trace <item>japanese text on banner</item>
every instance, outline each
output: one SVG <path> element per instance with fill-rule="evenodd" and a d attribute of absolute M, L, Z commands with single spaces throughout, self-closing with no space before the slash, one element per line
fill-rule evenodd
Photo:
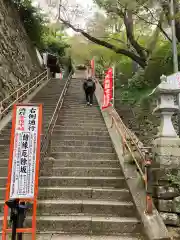
<path fill-rule="evenodd" d="M 110 106 L 112 106 L 112 102 L 111 104 L 112 99 L 113 83 L 113 69 L 111 68 L 110 67 L 106 75 L 104 82 L 104 88 L 103 103 L 102 109 L 104 109 Z"/>
<path fill-rule="evenodd" d="M 16 122 L 14 138 L 14 144 L 12 164 L 11 182 L 10 191 L 10 198 L 33 198 L 34 196 L 35 177 L 37 145 L 38 129 L 38 124 L 39 106 L 17 106 L 16 115 Z"/>

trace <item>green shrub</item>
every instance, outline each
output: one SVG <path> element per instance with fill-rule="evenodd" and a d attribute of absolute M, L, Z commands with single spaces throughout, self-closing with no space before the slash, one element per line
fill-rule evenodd
<path fill-rule="evenodd" d="M 133 88 L 140 89 L 147 88 L 148 84 L 148 83 L 145 79 L 145 74 L 143 69 L 140 69 L 139 71 L 135 73 L 133 77 L 128 80 L 128 84 L 129 88 Z"/>
<path fill-rule="evenodd" d="M 157 86 L 160 82 L 160 78 L 162 74 L 168 75 L 172 73 L 173 71 L 172 51 L 171 43 L 167 42 L 165 43 L 164 43 L 159 47 L 157 49 L 154 53 L 149 61 L 147 68 L 146 68 L 144 77 L 148 83 L 148 85 L 152 87 L 153 88 Z"/>
<path fill-rule="evenodd" d="M 23 23 L 25 29 L 30 39 L 33 43 L 35 45 L 38 47 L 42 47 L 43 43 L 42 36 L 43 36 L 45 21 L 45 16 L 40 13 L 39 9 L 33 6 L 31 0 L 11 0 L 11 1 L 18 12 L 22 23 Z"/>

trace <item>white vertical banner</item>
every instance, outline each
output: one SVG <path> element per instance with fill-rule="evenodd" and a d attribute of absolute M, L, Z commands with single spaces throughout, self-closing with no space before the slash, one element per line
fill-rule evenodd
<path fill-rule="evenodd" d="M 39 124 L 39 110 L 40 110 L 39 106 L 34 106 L 22 105 L 17 105 L 16 110 L 16 117 L 14 131 L 14 140 L 13 149 L 11 149 L 12 153 L 12 165 L 10 187 L 10 194 L 9 199 L 20 199 L 33 198 L 34 196 L 35 183 L 37 152 L 38 136 L 38 132 Z"/>

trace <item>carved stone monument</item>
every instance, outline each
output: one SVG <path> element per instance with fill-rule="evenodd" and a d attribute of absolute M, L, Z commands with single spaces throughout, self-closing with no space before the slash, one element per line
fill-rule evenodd
<path fill-rule="evenodd" d="M 158 129 L 158 133 L 152 143 L 152 149 L 154 160 L 152 166 L 153 177 L 154 179 L 153 184 L 153 188 L 154 192 L 153 195 L 155 204 L 166 224 L 178 226 L 180 225 L 180 193 L 178 185 L 176 182 L 178 177 L 178 173 L 180 170 L 180 139 L 177 134 L 174 128 L 172 121 L 172 116 L 179 111 L 179 106 L 175 102 L 175 98 L 180 94 L 180 88 L 178 80 L 177 73 L 168 77 L 164 76 L 161 77 L 161 82 L 158 86 L 152 93 L 157 95 L 157 106 L 152 113 L 160 114 L 161 119 L 161 123 Z M 179 183 L 180 181 L 180 173 L 179 175 Z"/>

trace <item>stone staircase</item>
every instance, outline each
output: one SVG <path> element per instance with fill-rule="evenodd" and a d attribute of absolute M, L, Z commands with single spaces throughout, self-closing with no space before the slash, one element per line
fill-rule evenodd
<path fill-rule="evenodd" d="M 85 106 L 84 95 L 80 79 L 72 79 L 70 86 L 66 95 L 64 103 L 59 116 L 53 133 L 52 140 L 51 156 L 45 159 L 42 165 L 39 182 L 39 197 L 37 213 L 37 227 L 40 234 L 40 239 L 48 239 L 95 240 L 131 240 L 144 239 L 143 228 L 141 223 L 138 218 L 135 207 L 125 181 L 121 168 L 99 108 L 96 102 L 93 107 L 89 107 Z M 44 102 L 43 130 L 45 130 L 57 101 L 61 89 L 60 82 L 53 80 L 34 98 L 32 102 Z M 3 203 L 7 171 L 8 147 L 11 123 L 2 132 L 0 136 L 0 147 L 1 151 L 0 162 L 0 191 L 1 207 Z M 0 212 L 3 213 L 2 206 Z"/>
<path fill-rule="evenodd" d="M 53 113 L 58 100 L 64 86 L 65 82 L 65 80 L 53 79 L 48 82 L 48 83 L 44 88 L 40 90 L 38 94 L 32 99 L 31 103 L 42 103 L 43 105 L 43 121 L 42 136 L 46 131 L 49 121 L 50 120 Z M 1 218 L 2 220 L 3 210 L 3 205 L 5 197 L 5 192 L 6 180 L 8 172 L 8 164 L 9 152 L 9 148 L 11 129 L 11 122 L 9 122 L 4 129 L 1 130 L 0 135 L 0 212 Z M 1 229 L 1 225 L 0 223 L 0 227 Z"/>

